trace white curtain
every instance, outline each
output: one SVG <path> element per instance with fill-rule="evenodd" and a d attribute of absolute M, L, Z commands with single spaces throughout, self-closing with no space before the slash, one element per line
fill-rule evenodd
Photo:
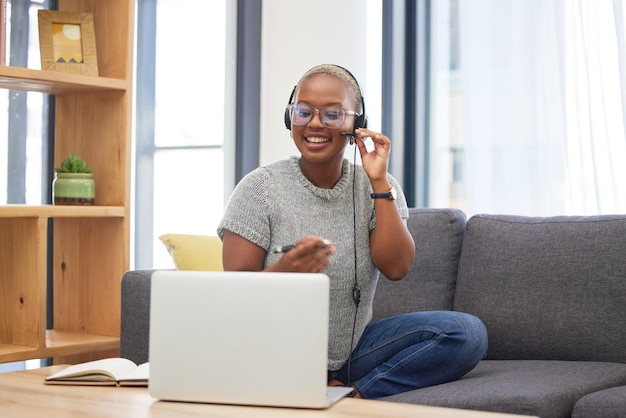
<path fill-rule="evenodd" d="M 460 0 L 458 17 L 460 58 L 459 71 L 461 104 L 460 139 L 464 149 L 463 166 L 464 209 L 469 213 L 510 213 L 532 215 L 626 213 L 626 39 L 624 35 L 625 17 L 621 0 Z"/>

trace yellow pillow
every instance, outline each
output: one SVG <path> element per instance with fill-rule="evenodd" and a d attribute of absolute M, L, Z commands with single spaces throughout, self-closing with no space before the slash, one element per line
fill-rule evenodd
<path fill-rule="evenodd" d="M 159 237 L 166 247 L 169 253 L 172 257 L 177 270 L 223 271 L 222 256 L 222 243 L 219 237 L 214 236 L 183 234 L 164 234 Z"/>

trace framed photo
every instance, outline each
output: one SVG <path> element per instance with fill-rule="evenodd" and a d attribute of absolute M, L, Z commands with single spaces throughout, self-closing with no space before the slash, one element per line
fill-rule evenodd
<path fill-rule="evenodd" d="M 51 70 L 69 73 L 98 76 L 97 54 L 93 18 L 92 13 L 82 13 L 47 10 L 38 10 L 39 39 L 42 70 Z"/>

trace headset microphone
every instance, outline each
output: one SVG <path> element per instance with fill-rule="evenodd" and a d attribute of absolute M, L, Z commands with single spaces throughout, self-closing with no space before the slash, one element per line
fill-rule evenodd
<path fill-rule="evenodd" d="M 349 138 L 349 144 L 352 145 L 355 143 L 355 133 L 351 132 L 341 132 L 341 135 Z"/>

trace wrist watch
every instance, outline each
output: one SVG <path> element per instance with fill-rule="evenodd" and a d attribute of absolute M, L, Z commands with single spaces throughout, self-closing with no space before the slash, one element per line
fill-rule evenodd
<path fill-rule="evenodd" d="M 397 196 L 396 188 L 392 187 L 391 188 L 388 192 L 380 193 L 371 193 L 370 195 L 372 199 L 385 198 L 392 200 L 396 200 Z"/>

